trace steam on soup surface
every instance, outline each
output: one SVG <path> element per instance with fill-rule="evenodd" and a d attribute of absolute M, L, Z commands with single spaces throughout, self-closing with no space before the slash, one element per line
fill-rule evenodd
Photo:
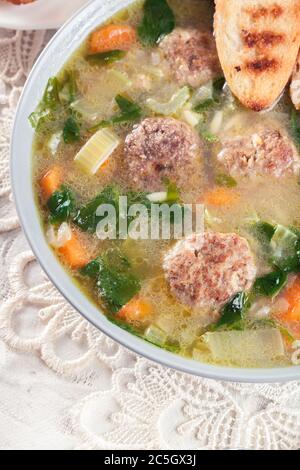
<path fill-rule="evenodd" d="M 113 322 L 156 345 L 200 361 L 244 367 L 267 367 L 297 363 L 300 332 L 300 204 L 298 136 L 298 123 L 287 95 L 269 112 L 258 114 L 245 109 L 234 99 L 223 78 L 213 35 L 213 2 L 202 0 L 149 0 L 133 4 L 93 32 L 56 77 L 50 78 L 40 105 L 29 118 L 36 131 L 33 154 L 35 189 L 47 239 L 67 269 L 88 296 L 95 301 Z M 139 239 L 121 236 L 123 223 L 140 225 L 140 233 L 151 225 L 152 205 L 163 203 L 182 214 L 187 203 L 193 214 L 196 204 L 202 204 L 206 230 L 187 234 L 181 240 L 175 239 L 176 221 L 171 219 L 171 239 Z M 116 210 L 117 222 L 114 228 L 104 224 L 111 237 L 99 237 L 99 229 L 107 214 L 98 210 L 104 203 Z M 121 212 L 119 196 L 126 196 L 129 209 L 134 204 L 141 204 L 149 219 L 143 224 L 140 213 Z"/>

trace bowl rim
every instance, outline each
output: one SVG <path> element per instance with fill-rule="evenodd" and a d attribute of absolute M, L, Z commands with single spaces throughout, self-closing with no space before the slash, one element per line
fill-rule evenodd
<path fill-rule="evenodd" d="M 17 107 L 11 136 L 10 157 L 10 164 L 13 195 L 21 225 L 30 246 L 45 273 L 53 284 L 68 302 L 92 325 L 118 343 L 137 354 L 164 366 L 197 376 L 213 379 L 237 382 L 260 383 L 271 383 L 291 381 L 300 379 L 300 366 L 294 366 L 270 368 L 239 368 L 207 364 L 168 352 L 137 337 L 110 322 L 103 313 L 75 284 L 71 277 L 63 267 L 47 243 L 38 212 L 32 182 L 32 161 L 31 154 L 32 140 L 34 133 L 30 127 L 27 118 L 40 100 L 47 78 L 55 71 L 59 71 L 70 56 L 80 45 L 93 26 L 101 23 L 110 17 L 116 12 L 134 2 L 136 0 L 93 0 L 82 8 L 56 33 L 38 58 L 29 75 L 24 87 Z M 20 152 L 18 143 L 28 132 L 32 136 L 26 140 Z M 71 41 L 71 49 L 66 58 L 63 46 Z M 59 55 L 59 60 L 52 58 L 55 52 Z M 28 150 L 30 159 L 28 163 Z M 93 18 L 98 15 L 98 19 Z"/>

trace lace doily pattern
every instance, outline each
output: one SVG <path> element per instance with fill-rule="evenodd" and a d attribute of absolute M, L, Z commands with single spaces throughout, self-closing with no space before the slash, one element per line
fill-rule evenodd
<path fill-rule="evenodd" d="M 38 54 L 50 38 L 52 33 L 0 31 L 0 254 L 2 262 L 0 268 L 0 368 L 4 368 L 16 351 L 25 369 L 30 356 L 36 356 L 40 362 L 35 372 L 43 381 L 45 367 L 50 370 L 53 377 L 61 377 L 66 385 L 71 383 L 74 388 L 74 397 L 80 395 L 69 409 L 63 411 L 69 416 L 68 433 L 73 436 L 78 448 L 89 449 L 298 449 L 300 445 L 300 382 L 281 385 L 248 385 L 223 383 L 189 376 L 160 366 L 138 357 L 112 341 L 89 324 L 64 300 L 42 272 L 28 247 L 19 225 L 12 198 L 9 176 L 9 138 L 16 105 L 26 78 Z M 55 412 L 60 413 L 58 406 Z"/>

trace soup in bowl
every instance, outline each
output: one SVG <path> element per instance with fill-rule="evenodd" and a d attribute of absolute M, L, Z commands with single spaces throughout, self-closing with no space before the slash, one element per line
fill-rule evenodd
<path fill-rule="evenodd" d="M 122 2 L 123 9 L 114 8 L 98 26 L 94 17 L 96 6 L 85 9 L 93 19 L 83 27 L 78 14 L 76 29 L 80 31 L 67 61 L 61 56 L 56 66 L 49 70 L 46 86 L 36 107 L 32 106 L 29 121 L 34 131 L 32 149 L 32 189 L 44 236 L 38 245 L 27 218 L 33 209 L 22 212 L 23 203 L 15 161 L 16 143 L 13 147 L 13 173 L 16 198 L 23 224 L 34 248 L 50 276 L 71 302 L 95 324 L 128 346 L 153 358 L 186 371 L 227 378 L 269 380 L 292 377 L 298 369 L 300 342 L 300 206 L 298 132 L 297 118 L 286 91 L 273 108 L 261 114 L 244 108 L 232 94 L 223 75 L 213 34 L 214 2 L 195 0 L 157 0 Z M 46 61 L 44 55 L 29 80 L 28 90 Z M 63 30 L 49 47 L 53 54 L 55 44 L 67 37 Z M 24 123 L 16 119 L 14 138 Z M 65 29 L 70 36 L 74 19 Z M 25 91 L 20 106 L 29 101 Z"/>

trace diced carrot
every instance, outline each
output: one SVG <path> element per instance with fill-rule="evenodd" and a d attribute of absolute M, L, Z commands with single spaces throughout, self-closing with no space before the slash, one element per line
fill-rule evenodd
<path fill-rule="evenodd" d="M 118 313 L 118 317 L 127 321 L 142 321 L 146 318 L 150 316 L 152 312 L 152 305 L 147 302 L 137 297 L 135 297 L 129 301 Z"/>
<path fill-rule="evenodd" d="M 281 315 L 282 320 L 289 322 L 300 322 L 300 277 L 297 277 L 293 284 L 289 287 L 287 289 L 284 295 L 285 300 L 288 302 L 289 306 L 288 310 Z"/>
<path fill-rule="evenodd" d="M 131 46 L 135 43 L 136 39 L 136 32 L 134 28 L 128 25 L 108 25 L 96 31 L 91 35 L 89 43 L 89 52 L 92 54 L 112 51 L 115 50 L 129 50 Z"/>
<path fill-rule="evenodd" d="M 203 199 L 205 204 L 215 206 L 220 206 L 233 205 L 237 203 L 239 199 L 239 195 L 237 191 L 233 189 L 225 188 L 220 188 L 222 187 L 214 189 L 213 190 L 205 194 Z"/>
<path fill-rule="evenodd" d="M 277 319 L 287 330 L 295 338 L 300 338 L 300 275 L 295 280 L 285 291 L 282 298 L 285 300 L 288 307 L 281 312 L 276 312 L 275 316 Z"/>
<path fill-rule="evenodd" d="M 64 260 L 68 266 L 74 269 L 78 269 L 83 267 L 88 264 L 90 260 L 86 254 L 84 249 L 82 245 L 78 239 L 75 233 L 73 231 L 72 237 L 64 246 L 58 249 L 58 252 L 63 256 Z"/>
<path fill-rule="evenodd" d="M 57 190 L 58 190 L 61 184 L 62 180 L 62 172 L 61 168 L 57 166 L 53 166 L 49 171 L 47 171 L 40 181 L 40 185 L 42 192 L 43 196 L 47 201 L 53 193 Z"/>

